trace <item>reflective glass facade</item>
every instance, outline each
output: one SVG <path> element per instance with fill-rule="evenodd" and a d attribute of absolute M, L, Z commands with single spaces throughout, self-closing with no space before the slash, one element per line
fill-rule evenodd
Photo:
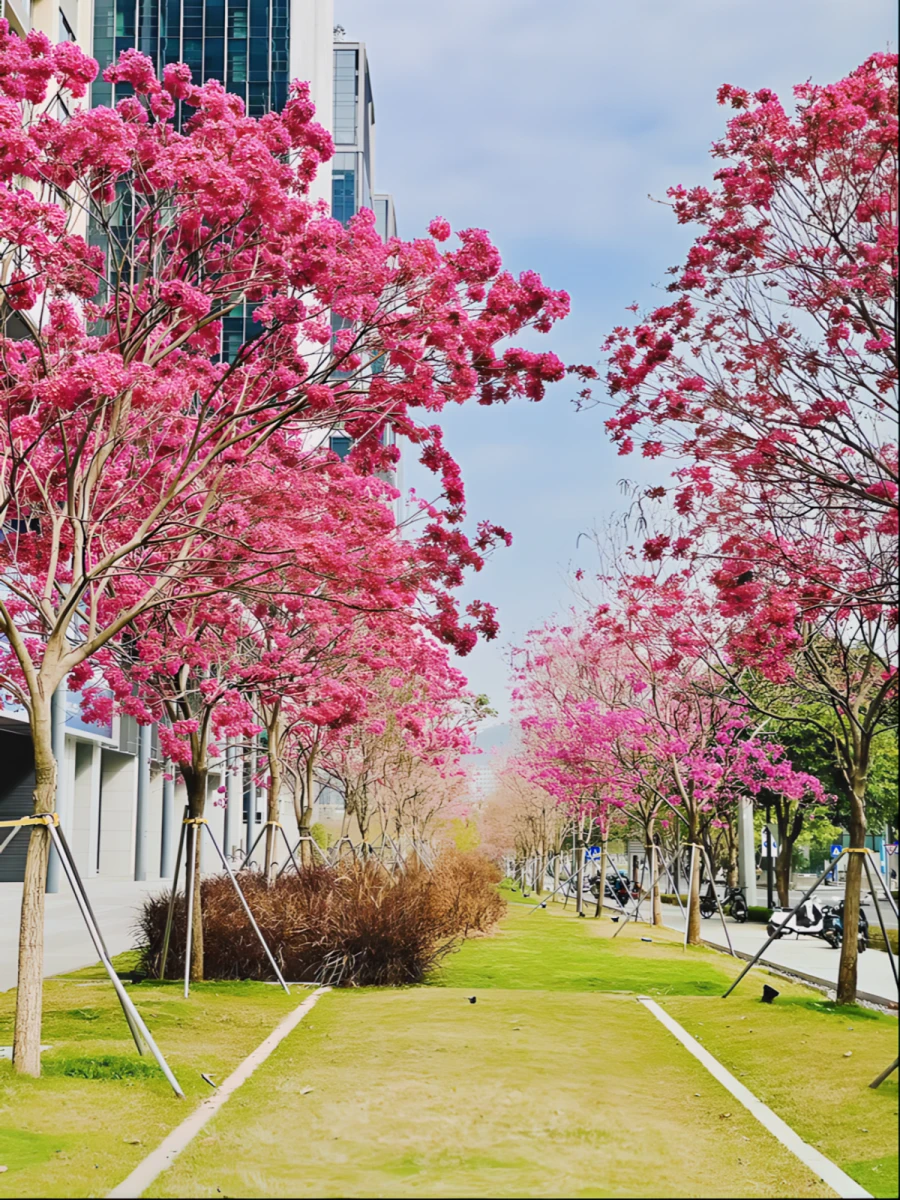
<path fill-rule="evenodd" d="M 136 48 L 153 59 L 159 75 L 166 64 L 184 61 L 190 68 L 196 83 L 217 79 L 245 101 L 249 115 L 259 116 L 286 103 L 289 77 L 289 0 L 94 0 L 94 29 L 93 54 L 102 70 L 113 62 L 123 49 Z M 253 306 L 245 305 L 223 320 L 222 355 L 230 361 L 242 345 L 261 329 L 253 320 Z M 110 85 L 99 78 L 92 86 L 93 105 L 113 105 L 131 90 L 129 85 Z M 122 193 L 118 202 L 120 217 L 116 225 L 116 236 L 121 246 L 127 241 L 131 217 L 131 198 Z M 106 239 L 92 230 L 91 240 L 101 246 Z M 110 277 L 114 277 L 118 266 L 110 261 Z"/>
<path fill-rule="evenodd" d="M 245 100 L 249 114 L 258 116 L 272 109 L 281 109 L 286 102 L 289 77 L 289 0 L 95 0 L 93 54 L 103 71 L 123 49 L 136 48 L 153 58 L 159 73 L 166 64 L 182 61 L 189 65 L 196 83 L 216 79 Z M 110 106 L 130 90 L 127 85 L 111 85 L 98 78 L 92 89 L 92 103 Z"/>
<path fill-rule="evenodd" d="M 364 44 L 347 45 L 338 42 L 334 49 L 333 120 L 334 139 L 337 151 L 332 162 L 332 215 L 346 225 L 359 208 L 372 208 L 372 164 L 374 107 L 367 59 Z"/>
<path fill-rule="evenodd" d="M 357 139 L 358 71 L 359 52 L 355 49 L 338 49 L 334 53 L 334 140 L 336 145 L 355 144 Z"/>

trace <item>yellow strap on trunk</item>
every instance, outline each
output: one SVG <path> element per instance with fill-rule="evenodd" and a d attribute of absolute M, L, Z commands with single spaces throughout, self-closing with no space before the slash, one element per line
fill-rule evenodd
<path fill-rule="evenodd" d="M 15 820 L 8 820 L 0 821 L 0 827 L 17 827 L 43 825 L 46 826 L 50 824 L 58 827 L 59 821 L 58 813 L 52 813 L 42 814 L 25 817 Z"/>

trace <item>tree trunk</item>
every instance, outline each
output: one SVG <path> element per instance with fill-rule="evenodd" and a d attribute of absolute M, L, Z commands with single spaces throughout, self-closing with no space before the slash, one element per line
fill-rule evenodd
<path fill-rule="evenodd" d="M 727 842 L 727 852 L 726 883 L 728 887 L 737 887 L 739 878 L 738 845 L 737 837 L 729 834 Z"/>
<path fill-rule="evenodd" d="M 204 949 L 201 874 L 201 841 L 203 834 L 202 824 L 191 827 L 194 831 L 194 857 L 190 979 L 197 982 L 204 980 Z M 203 818 L 205 811 L 208 782 L 208 772 L 205 766 L 199 770 L 191 770 L 187 785 L 189 813 L 190 818 Z M 189 876 L 189 863 L 186 855 L 185 865 L 186 887 Z"/>
<path fill-rule="evenodd" d="M 267 822 L 265 844 L 265 859 L 264 866 L 266 878 L 269 883 L 273 882 L 276 865 L 275 860 L 276 840 L 275 829 L 278 822 L 279 812 L 279 803 L 281 788 L 281 766 L 276 754 L 272 752 L 270 746 L 269 761 L 269 784 L 267 796 Z"/>
<path fill-rule="evenodd" d="M 779 905 L 784 908 L 790 907 L 790 882 L 791 864 L 794 841 L 790 836 L 789 825 L 790 810 L 787 803 L 783 798 L 780 802 L 776 800 L 775 807 L 776 825 L 778 833 L 778 851 L 774 867 L 775 881 Z"/>
<path fill-rule="evenodd" d="M 316 864 L 310 840 L 312 836 L 311 831 L 313 807 L 315 755 L 310 753 L 307 757 L 305 768 L 303 805 L 301 812 L 301 818 L 298 824 L 300 838 L 306 840 L 301 840 L 301 863 L 305 866 L 312 866 Z"/>
<path fill-rule="evenodd" d="M 692 815 L 690 826 L 690 840 L 692 844 L 692 856 L 693 868 L 689 885 L 688 918 L 688 930 L 687 943 L 693 945 L 699 945 L 701 941 L 701 923 L 699 897 L 702 856 L 699 845 L 696 816 Z"/>
<path fill-rule="evenodd" d="M 41 1074 L 40 1051 L 41 1033 L 45 892 L 50 846 L 50 831 L 44 826 L 33 826 L 31 830 L 27 852 L 23 888 L 18 953 L 18 973 L 13 1054 L 15 1071 L 37 1077 Z M 31 723 L 35 762 L 34 815 L 55 811 L 57 770 L 52 747 L 51 705 L 47 703 L 33 709 Z"/>
<path fill-rule="evenodd" d="M 651 908 L 651 924 L 660 927 L 663 923 L 662 918 L 659 881 L 659 858 L 653 838 L 651 827 L 645 846 L 645 852 L 651 876 L 650 904 Z"/>
<path fill-rule="evenodd" d="M 858 954 L 857 941 L 863 867 L 861 852 L 851 852 L 847 858 L 843 921 L 843 937 L 839 967 L 836 999 L 838 1004 L 851 1004 L 856 1002 Z M 850 814 L 850 848 L 858 851 L 864 847 L 867 826 L 864 801 L 866 781 L 864 776 L 855 775 L 852 784 Z"/>

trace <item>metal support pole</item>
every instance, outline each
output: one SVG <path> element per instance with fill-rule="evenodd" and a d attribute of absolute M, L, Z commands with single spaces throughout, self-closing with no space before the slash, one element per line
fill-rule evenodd
<path fill-rule="evenodd" d="M 135 817 L 135 837 L 134 880 L 145 881 L 147 877 L 149 850 L 150 768 L 152 726 L 142 724 L 138 729 L 137 781 Z"/>
<path fill-rule="evenodd" d="M 890 889 L 889 882 L 885 880 L 883 876 L 878 872 L 876 866 L 876 877 L 880 880 L 882 888 L 895 917 L 900 916 L 897 905 L 894 900 Z M 870 851 L 874 855 L 874 852 Z"/>
<path fill-rule="evenodd" d="M 265 826 L 260 829 L 260 830 L 253 842 L 244 860 L 239 868 L 239 871 L 247 868 L 253 853 L 266 830 Z"/>
<path fill-rule="evenodd" d="M 665 859 L 664 855 L 660 854 L 660 858 L 667 877 L 673 889 L 673 893 L 676 901 L 682 913 L 686 926 L 687 922 L 687 914 L 677 889 L 677 885 L 670 871 Z"/>
<path fill-rule="evenodd" d="M 548 902 L 556 893 L 567 885 L 574 876 L 568 875 L 566 879 L 562 880 L 554 890 L 546 898 L 541 900 L 528 911 L 533 912 Z"/>
<path fill-rule="evenodd" d="M 293 865 L 296 872 L 299 877 L 302 877 L 302 872 L 291 849 L 290 843 L 284 830 L 283 826 L 279 825 L 279 831 L 286 847 L 290 861 Z"/>
<path fill-rule="evenodd" d="M 780 925 L 779 929 L 785 927 L 831 871 L 848 851 L 846 847 L 834 860 L 827 865 L 825 870 L 801 898 L 799 902 Z M 755 964 L 759 961 L 763 954 L 778 936 L 778 931 L 770 936 L 757 953 L 747 964 L 723 995 L 723 999 L 727 997 Z"/>
<path fill-rule="evenodd" d="M 186 821 L 189 809 L 186 804 L 183 813 L 183 819 L 178 843 L 176 859 L 169 902 L 158 976 L 160 980 L 164 979 L 173 924 L 178 882 L 187 829 Z"/>
<path fill-rule="evenodd" d="M 885 942 L 885 946 L 896 984 L 900 990 L 900 979 L 896 962 L 891 948 L 887 930 L 884 922 L 875 889 L 875 885 L 872 876 L 872 870 L 868 855 L 863 855 L 863 864 L 869 883 L 873 902 L 875 906 L 877 919 Z"/>
<path fill-rule="evenodd" d="M 62 868 L 66 875 L 90 937 L 115 989 L 132 1031 L 136 1027 L 166 1078 L 178 1097 L 184 1099 L 184 1094 L 178 1082 L 158 1048 L 147 1027 L 126 991 L 107 954 L 103 940 L 93 919 L 85 896 L 77 884 L 56 828 L 49 820 L 48 829 Z"/>
<path fill-rule="evenodd" d="M 57 769 L 55 809 L 58 819 L 68 823 L 69 811 L 67 789 L 66 734 L 65 727 L 66 717 L 67 681 L 64 677 L 57 686 L 51 698 L 51 736 L 52 750 Z M 61 883 L 61 865 L 55 847 L 51 845 L 48 863 L 46 883 L 46 893 L 59 893 Z"/>
<path fill-rule="evenodd" d="M 186 896 L 187 913 L 184 988 L 184 997 L 188 999 L 189 993 L 191 953 L 192 949 L 192 921 L 193 915 L 195 875 L 197 867 L 197 852 L 196 824 L 188 824 L 187 829 Z"/>
<path fill-rule="evenodd" d="M 708 854 L 705 847 L 701 847 L 702 852 L 709 872 L 710 882 L 717 908 L 731 955 L 736 956 L 725 919 L 725 915 L 721 905 L 716 886 L 714 873 L 712 867 Z"/>
<path fill-rule="evenodd" d="M 878 1075 L 868 1086 L 872 1089 L 877 1089 L 900 1065 L 900 1056 L 892 1064 Z"/>
<path fill-rule="evenodd" d="M 268 945 L 265 940 L 255 920 L 244 895 L 226 857 L 215 838 L 208 824 L 206 828 L 224 868 L 232 883 L 255 933 L 267 956 L 278 980 L 286 993 L 290 994 L 290 990 L 281 973 Z"/>
<path fill-rule="evenodd" d="M 57 826 L 56 831 L 68 865 L 67 876 L 71 882 L 72 876 L 79 889 L 88 913 L 96 929 L 106 956 L 111 962 L 111 957 L 102 934 L 76 863 L 61 826 Z M 124 1009 L 125 1016 L 139 1055 L 143 1055 L 144 1049 L 139 1031 L 128 1010 Z"/>

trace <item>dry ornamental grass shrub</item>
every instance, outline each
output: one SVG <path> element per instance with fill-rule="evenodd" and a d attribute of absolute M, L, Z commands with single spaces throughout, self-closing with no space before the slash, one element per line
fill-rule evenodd
<path fill-rule="evenodd" d="M 506 905 L 497 891 L 500 872 L 480 854 L 451 851 L 440 856 L 432 873 L 417 864 L 393 877 L 377 862 L 343 864 L 333 869 L 321 866 L 303 868 L 302 873 L 284 874 L 269 887 L 262 876 L 248 871 L 239 877 L 247 902 L 285 978 L 348 986 L 417 984 L 464 937 L 473 931 L 486 931 L 500 918 Z M 227 876 L 215 876 L 202 880 L 204 923 L 204 976 L 208 979 L 272 979 L 271 967 Z M 137 922 L 142 945 L 140 970 L 154 977 L 158 974 L 169 899 L 168 892 L 147 900 Z M 166 973 L 178 974 L 184 961 L 186 912 L 182 893 L 177 898 Z"/>

